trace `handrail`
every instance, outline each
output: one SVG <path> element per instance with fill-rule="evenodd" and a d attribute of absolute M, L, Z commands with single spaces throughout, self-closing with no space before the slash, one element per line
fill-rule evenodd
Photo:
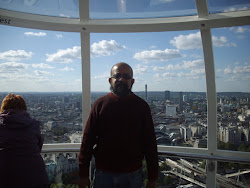
<path fill-rule="evenodd" d="M 184 158 L 197 159 L 201 159 L 212 160 L 225 162 L 242 163 L 249 163 L 250 165 L 250 157 L 248 158 L 239 157 L 225 156 L 212 155 L 204 154 L 195 154 L 191 153 L 173 152 L 169 152 L 163 151 L 165 152 L 158 152 L 158 155 L 161 156 Z"/>
<path fill-rule="evenodd" d="M 199 159 L 212 160 L 226 162 L 241 163 L 245 163 L 250 164 L 250 158 L 239 157 L 229 156 L 223 156 L 208 154 L 202 154 L 182 152 L 163 151 L 161 151 L 157 153 L 159 156 L 180 158 Z M 52 148 L 44 148 L 42 151 L 42 153 L 64 153 L 79 152 L 80 149 L 76 144 L 75 147 L 70 147 Z M 250 156 L 250 153 L 249 155 Z"/>

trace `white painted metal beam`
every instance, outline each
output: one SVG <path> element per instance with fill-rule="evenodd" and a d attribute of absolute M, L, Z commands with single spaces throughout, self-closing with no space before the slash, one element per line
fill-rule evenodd
<path fill-rule="evenodd" d="M 5 25 L 38 29 L 47 30 L 75 32 L 81 32 L 83 27 L 87 31 L 91 33 L 98 33 L 141 32 L 175 31 L 193 30 L 213 28 L 226 27 L 246 25 L 250 25 L 250 10 L 245 11 L 233 12 L 222 13 L 209 15 L 208 17 L 202 18 L 195 16 L 178 17 L 160 18 L 138 19 L 126 19 L 104 20 L 91 20 L 54 17 L 48 16 L 36 15 L 32 15 L 25 13 L 16 12 L 4 10 L 0 9 L 0 24 Z"/>

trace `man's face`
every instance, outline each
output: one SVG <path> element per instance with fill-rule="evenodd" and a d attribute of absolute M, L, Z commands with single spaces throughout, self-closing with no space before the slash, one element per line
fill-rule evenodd
<path fill-rule="evenodd" d="M 131 93 L 131 89 L 134 82 L 134 80 L 132 77 L 132 73 L 131 68 L 125 65 L 117 65 L 116 67 L 115 65 L 111 71 L 111 78 L 109 78 L 110 88 L 110 89 L 113 93 L 119 97 L 121 97 L 129 95 Z"/>

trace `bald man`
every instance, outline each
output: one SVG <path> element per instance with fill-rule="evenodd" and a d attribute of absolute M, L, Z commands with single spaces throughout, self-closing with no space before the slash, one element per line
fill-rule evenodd
<path fill-rule="evenodd" d="M 93 154 L 95 158 L 95 170 L 93 187 L 96 188 L 142 188 L 142 162 L 145 157 L 148 171 L 148 179 L 147 188 L 156 188 L 156 182 L 158 178 L 158 160 L 156 138 L 150 109 L 147 103 L 139 97 L 134 94 L 131 90 L 134 83 L 132 67 L 125 63 L 121 62 L 112 66 L 111 73 L 109 80 L 111 92 L 97 100 L 93 105 L 87 122 L 85 128 L 79 155 L 79 164 L 80 188 L 90 187 L 89 172 L 89 166 Z"/>

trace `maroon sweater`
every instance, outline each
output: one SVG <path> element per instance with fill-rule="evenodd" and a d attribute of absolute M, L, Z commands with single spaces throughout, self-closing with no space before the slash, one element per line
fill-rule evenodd
<path fill-rule="evenodd" d="M 146 102 L 132 93 L 132 94 L 126 97 L 118 98 L 113 93 L 109 93 L 96 101 L 93 106 L 86 124 L 79 156 L 79 174 L 83 177 L 88 177 L 89 173 L 89 164 L 93 154 L 95 157 L 95 167 L 101 170 L 117 173 L 127 173 L 135 171 L 142 167 L 142 161 L 145 156 L 147 164 L 148 174 L 148 179 L 152 181 L 156 180 L 158 177 L 158 159 L 156 139 L 154 129 L 150 108 Z M 95 150 L 92 148 L 96 144 Z"/>

